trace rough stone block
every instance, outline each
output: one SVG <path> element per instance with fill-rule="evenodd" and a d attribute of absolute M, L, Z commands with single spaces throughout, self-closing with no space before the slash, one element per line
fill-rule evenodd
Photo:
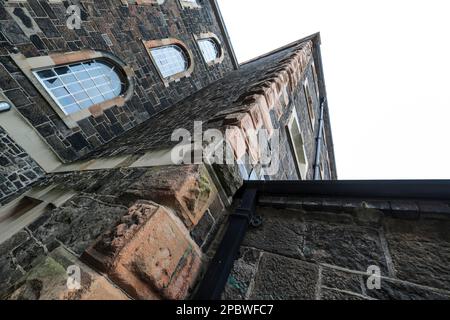
<path fill-rule="evenodd" d="M 393 264 L 396 272 L 396 277 L 402 280 L 418 284 L 450 291 L 450 221 L 428 220 L 421 220 L 420 224 L 415 221 L 389 219 L 385 219 L 385 234 Z"/>
<path fill-rule="evenodd" d="M 381 281 L 381 289 L 366 289 L 366 295 L 375 299 L 382 300 L 450 300 L 450 291 L 446 293 L 441 291 L 430 288 L 419 286 L 411 283 L 388 279 L 383 278 Z M 367 277 L 364 277 L 364 281 L 367 282 Z"/>
<path fill-rule="evenodd" d="M 262 253 L 262 252 L 251 248 L 241 247 L 240 251 L 240 255 L 238 259 L 234 263 L 233 269 L 229 277 L 224 291 L 222 295 L 222 299 L 227 300 L 245 300 L 249 291 L 250 286 L 253 279 L 257 272 L 258 266 Z"/>
<path fill-rule="evenodd" d="M 203 217 L 195 228 L 190 233 L 192 238 L 197 244 L 198 246 L 202 248 L 205 242 L 206 242 L 213 227 L 215 222 L 213 218 L 209 212 L 207 212 Z"/>
<path fill-rule="evenodd" d="M 369 300 L 369 299 L 359 295 L 356 295 L 350 292 L 348 292 L 337 290 L 330 289 L 326 288 L 322 288 L 320 298 L 320 300 L 335 300 L 342 301 L 363 300 Z"/>
<path fill-rule="evenodd" d="M 84 253 L 82 258 L 106 273 L 122 288 L 133 297 L 139 299 L 182 299 L 187 297 L 190 289 L 194 284 L 201 265 L 201 254 L 200 250 L 190 237 L 188 231 L 177 217 L 165 208 L 151 202 L 139 202 L 130 208 L 129 212 L 113 230 L 105 234 L 90 248 Z"/>
<path fill-rule="evenodd" d="M 231 197 L 242 187 L 243 183 L 243 179 L 240 174 L 239 169 L 237 165 L 225 165 L 213 164 L 214 170 L 220 181 L 222 186 L 229 197 Z"/>
<path fill-rule="evenodd" d="M 255 300 L 315 300 L 318 277 L 318 266 L 301 261 L 271 254 L 264 253 L 261 259 L 250 299 Z"/>
<path fill-rule="evenodd" d="M 104 232 L 111 229 L 117 222 L 128 210 L 124 207 L 106 203 L 94 197 L 84 196 L 76 196 L 63 206 L 46 213 L 33 226 L 35 237 L 50 250 L 53 242 L 57 239 L 63 243 L 70 249 L 79 254 L 83 252 Z"/>
<path fill-rule="evenodd" d="M 363 294 L 362 287 L 362 276 L 358 274 L 352 273 L 347 272 L 332 268 L 327 267 L 323 267 L 322 272 L 322 280 L 321 285 L 329 288 L 352 292 L 359 294 Z"/>
<path fill-rule="evenodd" d="M 41 262 L 32 269 L 16 284 L 7 297 L 7 299 L 14 300 L 128 300 L 129 298 L 119 289 L 113 285 L 105 278 L 88 267 L 81 262 L 73 255 L 60 247 L 52 252 L 49 256 L 43 257 Z M 68 269 L 70 265 L 79 268 L 80 274 L 80 289 L 75 289 L 67 287 L 68 281 Z"/>
<path fill-rule="evenodd" d="M 380 267 L 383 273 L 387 274 L 387 265 L 378 230 L 362 226 L 354 225 L 349 217 L 334 214 L 320 213 L 305 214 L 304 212 L 293 210 L 280 210 L 265 208 L 257 208 L 258 215 L 263 216 L 264 222 L 261 228 L 253 229 L 248 232 L 244 241 L 244 245 L 270 252 L 274 252 L 297 259 L 328 264 L 352 270 L 366 272 L 369 266 L 376 265 Z"/>
<path fill-rule="evenodd" d="M 179 166 L 159 167 L 151 169 L 133 183 L 123 192 L 122 197 L 128 199 L 132 202 L 139 200 L 150 200 L 175 210 L 183 221 L 188 229 L 192 229 L 201 219 L 219 192 L 210 180 L 207 170 L 204 166 L 194 165 L 187 166 Z"/>

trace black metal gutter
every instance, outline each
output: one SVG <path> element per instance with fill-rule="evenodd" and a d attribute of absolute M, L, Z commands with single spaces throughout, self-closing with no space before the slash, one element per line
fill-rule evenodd
<path fill-rule="evenodd" d="M 326 97 L 322 99 L 322 100 L 320 108 L 319 129 L 316 140 L 316 152 L 314 168 L 314 180 L 322 180 L 320 176 L 320 170 L 322 151 L 323 140 L 324 118 L 324 114 L 326 99 Z"/>
<path fill-rule="evenodd" d="M 246 182 L 243 189 L 249 188 L 258 190 L 258 195 L 284 196 L 293 195 L 303 197 L 325 197 L 334 198 L 338 197 L 376 199 L 378 198 L 387 199 L 408 199 L 431 200 L 441 200 L 450 201 L 450 180 L 376 180 L 374 181 L 250 181 Z M 236 196 L 239 197 L 241 192 L 240 190 Z"/>
<path fill-rule="evenodd" d="M 239 69 L 240 65 L 238 61 L 227 29 L 224 20 L 219 6 L 217 2 L 217 0 L 210 0 L 211 6 L 219 24 L 219 27 L 224 37 L 225 43 L 226 46 L 230 55 L 232 62 L 233 65 L 236 70 Z"/>
<path fill-rule="evenodd" d="M 241 205 L 229 218 L 229 224 L 222 241 L 211 263 L 209 268 L 194 297 L 195 300 L 220 300 L 222 294 L 235 261 L 238 256 L 241 244 L 243 240 L 248 227 L 255 213 L 256 205 L 257 189 L 247 188 L 243 194 Z"/>

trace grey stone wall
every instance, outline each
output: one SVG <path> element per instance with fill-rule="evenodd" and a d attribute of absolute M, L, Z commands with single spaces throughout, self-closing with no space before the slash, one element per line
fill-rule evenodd
<path fill-rule="evenodd" d="M 1 126 L 0 128 L 0 205 L 3 205 L 7 198 L 11 197 L 42 177 L 43 177 L 44 173 L 37 163 L 19 146 L 7 134 Z"/>
<path fill-rule="evenodd" d="M 208 1 L 202 1 L 202 9 L 182 9 L 178 0 L 170 0 L 161 5 L 134 5 L 124 6 L 120 0 L 72 1 L 63 1 L 59 3 L 50 3 L 45 0 L 32 0 L 19 4 L 0 0 L 0 87 L 17 108 L 22 113 L 64 160 L 72 161 L 86 154 L 146 120 L 154 115 L 224 76 L 229 71 L 233 69 L 229 53 L 224 45 L 225 58 L 223 63 L 208 67 L 204 61 L 192 35 L 204 32 L 214 32 L 224 44 L 224 38 Z M 10 54 L 21 53 L 28 57 L 44 56 L 54 53 L 77 51 L 84 49 L 102 50 L 112 53 L 135 71 L 135 91 L 133 97 L 122 107 L 114 107 L 106 111 L 103 116 L 86 118 L 78 123 L 79 128 L 69 129 L 11 59 Z M 156 40 L 170 37 L 176 38 L 184 42 L 193 53 L 195 68 L 191 77 L 172 83 L 167 88 L 160 78 L 141 40 Z M 80 4 L 82 11 L 82 22 L 80 30 L 69 30 L 66 25 L 66 8 L 72 4 Z M 112 45 L 105 42 L 105 35 L 111 40 Z M 12 12 L 6 8 L 14 8 Z"/>
<path fill-rule="evenodd" d="M 262 198 L 257 211 L 263 218 L 263 226 L 248 232 L 223 295 L 223 299 L 322 299 L 327 300 L 408 299 L 450 299 L 450 237 L 448 231 L 450 227 L 450 208 L 448 203 L 386 200 L 322 199 Z M 367 285 L 369 278 L 367 271 L 370 266 L 377 266 L 381 271 L 381 289 L 372 289 Z"/>

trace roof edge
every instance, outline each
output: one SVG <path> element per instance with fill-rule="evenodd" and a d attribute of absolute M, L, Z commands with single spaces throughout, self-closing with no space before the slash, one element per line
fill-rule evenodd
<path fill-rule="evenodd" d="M 320 32 L 318 32 L 308 36 L 295 41 L 288 44 L 284 46 L 271 51 L 241 63 L 240 66 L 242 66 L 253 62 L 258 60 L 269 56 L 297 45 L 302 43 L 308 41 L 312 40 L 315 45 L 320 45 L 321 43 L 321 39 Z"/>

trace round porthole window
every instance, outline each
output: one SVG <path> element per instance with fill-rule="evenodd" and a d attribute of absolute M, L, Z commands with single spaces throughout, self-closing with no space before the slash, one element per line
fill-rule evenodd
<path fill-rule="evenodd" d="M 0 112 L 5 112 L 10 110 L 11 109 L 11 105 L 7 102 L 0 102 Z"/>

